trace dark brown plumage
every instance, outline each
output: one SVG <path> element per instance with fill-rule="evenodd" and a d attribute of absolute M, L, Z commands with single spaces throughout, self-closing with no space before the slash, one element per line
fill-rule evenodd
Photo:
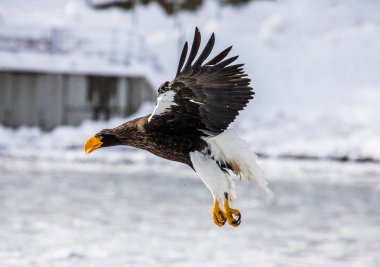
<path fill-rule="evenodd" d="M 146 150 L 158 156 L 169 160 L 176 161 L 192 166 L 189 156 L 190 151 L 201 150 L 205 147 L 205 142 L 201 139 L 199 135 L 189 134 L 174 135 L 164 131 L 160 131 L 155 127 L 151 127 L 148 122 L 148 116 L 144 116 L 133 120 L 112 129 L 104 129 L 94 136 L 100 139 L 103 143 L 102 147 L 120 145 L 124 145 Z"/>
<path fill-rule="evenodd" d="M 249 85 L 250 80 L 244 72 L 242 64 L 231 65 L 238 57 L 226 58 L 232 47 L 229 47 L 204 64 L 205 61 L 212 51 L 215 40 L 214 34 L 212 34 L 203 51 L 195 61 L 201 42 L 201 35 L 196 27 L 193 43 L 187 60 L 188 45 L 186 41 L 183 48 L 174 80 L 162 84 L 158 90 L 159 97 L 167 92 L 173 92 L 174 96 L 172 105 L 163 112 L 153 115 L 150 122 L 148 121 L 149 115 L 128 122 L 113 129 L 105 129 L 94 136 L 102 140 L 102 147 L 118 145 L 125 145 L 143 149 L 163 158 L 180 162 L 192 166 L 189 156 L 189 152 L 202 150 L 207 146 L 202 137 L 213 136 L 222 133 L 253 97 L 254 93 Z"/>

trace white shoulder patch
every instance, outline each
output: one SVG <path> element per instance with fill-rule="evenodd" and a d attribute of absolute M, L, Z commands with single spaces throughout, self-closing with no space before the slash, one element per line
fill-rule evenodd
<path fill-rule="evenodd" d="M 148 122 L 150 122 L 153 117 L 153 116 L 158 115 L 164 112 L 174 105 L 178 105 L 174 102 L 174 97 L 176 94 L 176 92 L 172 91 L 168 91 L 158 96 L 157 101 L 157 103 L 152 113 L 148 119 Z"/>

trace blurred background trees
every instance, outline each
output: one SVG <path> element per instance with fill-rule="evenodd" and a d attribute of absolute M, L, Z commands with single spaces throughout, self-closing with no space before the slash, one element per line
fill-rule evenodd
<path fill-rule="evenodd" d="M 117 0 L 113 1 L 103 0 L 87 0 L 87 3 L 92 7 L 96 9 L 105 9 L 115 7 L 123 9 L 129 10 L 133 8 L 139 4 L 143 5 L 147 5 L 151 3 L 157 3 L 167 14 L 171 15 L 178 11 L 196 11 L 204 4 L 205 0 L 193 0 L 189 1 L 183 0 Z M 247 3 L 255 0 L 215 0 L 222 6 L 230 5 L 233 6 L 241 6 Z"/>

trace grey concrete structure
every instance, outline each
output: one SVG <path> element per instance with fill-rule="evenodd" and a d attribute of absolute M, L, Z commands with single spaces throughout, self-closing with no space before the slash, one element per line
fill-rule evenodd
<path fill-rule="evenodd" d="M 45 130 L 49 130 L 59 125 L 77 125 L 85 119 L 107 119 L 113 116 L 125 116 L 135 112 L 143 101 L 155 100 L 155 92 L 152 83 L 162 78 L 158 76 L 162 69 L 157 56 L 153 53 L 143 35 L 135 31 L 132 27 L 123 24 L 109 25 L 102 27 L 92 27 L 85 23 L 73 23 L 69 22 L 61 25 L 8 24 L 0 24 L 0 124 L 10 127 L 29 126 L 38 126 Z"/>
<path fill-rule="evenodd" d="M 50 130 L 59 125 L 77 125 L 85 119 L 107 119 L 113 116 L 125 116 L 135 112 L 143 101 L 154 101 L 155 93 L 151 85 L 145 78 L 136 76 L 105 76 L 75 73 L 33 72 L 24 72 L 5 70 L 0 70 L 0 124 L 11 127 L 28 126 L 38 126 L 45 130 Z"/>

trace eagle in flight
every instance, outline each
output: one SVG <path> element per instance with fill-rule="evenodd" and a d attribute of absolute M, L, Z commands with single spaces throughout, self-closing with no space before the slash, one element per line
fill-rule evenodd
<path fill-rule="evenodd" d="M 261 189 L 265 191 L 271 199 L 274 196 L 263 177 L 263 173 L 256 163 L 256 155 L 250 152 L 246 143 L 236 135 L 234 131 L 227 128 L 253 97 L 254 93 L 250 85 L 250 80 L 244 72 L 243 68 L 244 64 L 232 64 L 239 56 L 226 58 L 233 46 L 227 48 L 205 63 L 213 48 L 215 40 L 213 33 L 198 58 L 197 56 L 201 41 L 201 34 L 196 27 L 192 46 L 188 57 L 188 43 L 184 45 L 180 58 L 175 78 L 162 84 L 159 88 L 157 102 L 152 114 L 129 121 L 113 129 L 104 129 L 87 140 L 84 145 L 85 154 L 88 154 L 99 148 L 120 145 L 130 146 L 146 150 L 162 158 L 187 164 L 194 170 L 211 192 L 214 200 L 212 211 L 212 219 L 217 226 L 223 226 L 226 221 L 233 226 L 238 226 L 241 221 L 241 215 L 239 211 L 230 207 L 230 202 L 235 199 L 233 176 L 245 177 L 249 181 L 255 180 Z"/>

